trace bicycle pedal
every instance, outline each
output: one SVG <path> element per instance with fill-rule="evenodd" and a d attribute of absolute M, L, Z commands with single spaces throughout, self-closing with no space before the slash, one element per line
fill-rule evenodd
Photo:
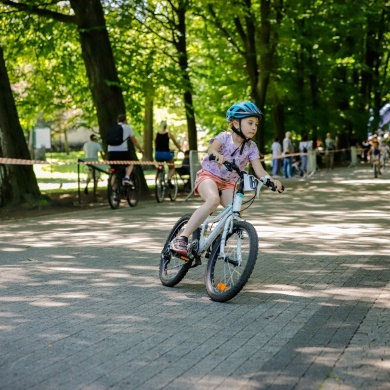
<path fill-rule="evenodd" d="M 180 255 L 174 251 L 172 250 L 171 249 L 171 253 L 176 257 L 186 262 L 190 261 L 190 258 L 182 255 Z"/>

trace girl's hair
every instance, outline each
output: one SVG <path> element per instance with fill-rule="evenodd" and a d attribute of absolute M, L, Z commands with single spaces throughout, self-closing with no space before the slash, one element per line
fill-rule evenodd
<path fill-rule="evenodd" d="M 163 120 L 163 121 L 160 122 L 160 130 L 162 131 L 166 129 L 167 127 L 167 122 Z"/>

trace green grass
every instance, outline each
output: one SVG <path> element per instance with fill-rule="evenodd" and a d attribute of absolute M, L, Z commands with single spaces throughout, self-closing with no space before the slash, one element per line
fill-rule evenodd
<path fill-rule="evenodd" d="M 78 159 L 84 157 L 84 153 L 80 150 L 79 152 L 61 153 L 47 153 L 46 158 L 47 162 L 60 163 L 65 163 L 64 165 L 58 164 L 40 164 L 34 165 L 34 171 L 41 191 L 48 194 L 62 192 L 69 190 L 77 190 L 78 186 Z M 80 184 L 82 188 L 84 188 L 86 179 L 86 165 L 80 165 Z M 154 169 L 149 169 L 144 173 L 149 186 L 154 182 L 154 177 L 155 173 Z M 106 187 L 107 179 L 107 175 L 103 173 L 101 175 L 101 179 L 98 184 L 99 187 Z M 91 182 L 89 186 L 93 186 Z"/>

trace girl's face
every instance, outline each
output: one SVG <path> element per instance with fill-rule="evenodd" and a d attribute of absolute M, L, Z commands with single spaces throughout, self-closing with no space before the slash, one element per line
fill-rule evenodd
<path fill-rule="evenodd" d="M 243 118 L 241 121 L 241 129 L 243 133 L 246 138 L 252 138 L 255 136 L 259 122 L 259 119 L 256 117 L 246 117 L 248 118 Z M 234 120 L 234 125 L 237 129 L 239 126 L 239 122 L 238 120 Z"/>

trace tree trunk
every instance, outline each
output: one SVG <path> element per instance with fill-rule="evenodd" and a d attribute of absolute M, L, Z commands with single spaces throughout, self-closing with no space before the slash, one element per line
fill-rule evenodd
<path fill-rule="evenodd" d="M 30 156 L 25 138 L 19 121 L 16 107 L 9 80 L 2 48 L 0 46 L 0 157 L 9 158 L 16 158 L 30 160 Z M 40 198 L 40 192 L 32 165 L 0 165 L 0 207 L 19 203 L 23 200 L 33 204 Z"/>
<path fill-rule="evenodd" d="M 186 39 L 186 23 L 185 19 L 186 13 L 186 3 L 180 0 L 179 6 L 176 10 L 178 18 L 178 22 L 177 26 L 178 30 L 177 36 L 177 40 L 175 40 L 175 44 L 179 59 L 178 59 L 184 85 L 184 94 L 183 94 L 185 109 L 186 121 L 187 119 L 189 146 L 190 150 L 197 150 L 197 136 L 195 114 L 193 103 L 193 90 L 189 72 L 188 57 Z"/>
<path fill-rule="evenodd" d="M 153 121 L 153 97 L 150 91 L 147 90 L 145 93 L 145 117 L 144 121 L 145 123 L 143 137 L 143 146 L 145 153 L 142 160 L 149 161 L 153 161 Z"/>
<path fill-rule="evenodd" d="M 255 99 L 256 104 L 260 107 L 264 109 L 269 84 L 272 71 L 276 68 L 275 59 L 275 54 L 278 42 L 278 29 L 283 17 L 282 8 L 283 10 L 282 1 L 280 0 L 275 0 L 274 2 L 270 0 L 262 0 L 260 7 L 260 27 L 259 50 L 260 57 L 259 64 L 259 76 L 254 90 L 252 90 L 252 95 Z M 256 135 L 256 140 L 261 153 L 264 153 L 265 149 L 265 130 L 265 120 L 260 123 L 260 130 Z M 270 10 L 274 10 L 275 14 L 273 17 Z"/>
<path fill-rule="evenodd" d="M 105 20 L 104 13 L 100 0 L 70 0 L 71 6 L 75 14 L 76 22 L 78 28 L 82 52 L 87 74 L 89 85 L 96 108 L 99 130 L 104 146 L 106 143 L 107 131 L 117 120 L 117 116 L 122 113 L 126 113 L 126 110 L 121 87 L 115 65 L 114 58 Z M 142 192 L 149 192 L 142 168 L 139 164 L 135 168 L 140 176 Z M 131 160 L 138 161 L 133 142 L 128 142 Z"/>
<path fill-rule="evenodd" d="M 66 15 L 48 10 L 42 7 L 21 2 L 8 1 L 4 3 L 9 6 L 23 11 L 29 14 L 35 14 L 39 16 L 56 20 L 63 23 L 75 24 L 78 29 L 83 59 L 85 64 L 89 85 L 96 111 L 100 134 L 103 141 L 104 148 L 106 149 L 106 139 L 108 130 L 117 120 L 117 116 L 122 113 L 126 113 L 125 105 L 119 80 L 115 65 L 112 49 L 107 30 L 103 8 L 100 0 L 70 0 L 70 4 L 74 12 L 74 15 Z M 140 174 L 142 190 L 148 191 L 147 184 L 141 167 L 137 165 L 137 172 Z M 133 143 L 129 141 L 129 148 L 132 160 L 138 160 Z"/>

